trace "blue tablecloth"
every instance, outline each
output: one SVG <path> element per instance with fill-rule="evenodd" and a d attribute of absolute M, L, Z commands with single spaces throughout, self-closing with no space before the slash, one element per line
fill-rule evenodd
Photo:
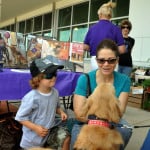
<path fill-rule="evenodd" d="M 14 100 L 21 99 L 31 88 L 29 84 L 29 80 L 31 79 L 31 74 L 30 76 L 29 70 L 24 70 L 8 69 L 4 69 L 4 71 L 0 73 L 0 100 Z M 72 94 L 74 91 L 78 77 L 82 74 L 77 72 L 63 71 L 58 71 L 58 74 L 55 87 L 59 92 L 59 94 L 61 97 L 66 96 L 72 95 Z"/>

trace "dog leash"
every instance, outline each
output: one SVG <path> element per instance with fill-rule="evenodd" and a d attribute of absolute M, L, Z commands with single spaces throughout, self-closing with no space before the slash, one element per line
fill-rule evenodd
<path fill-rule="evenodd" d="M 109 123 L 114 127 L 126 128 L 131 129 L 137 128 L 150 127 L 150 125 L 145 125 L 137 126 L 133 126 L 121 124 L 117 124 L 112 122 Z"/>
<path fill-rule="evenodd" d="M 146 125 L 136 126 L 132 126 L 124 125 L 124 128 L 132 128 L 130 129 L 137 128 L 150 127 L 150 125 Z"/>

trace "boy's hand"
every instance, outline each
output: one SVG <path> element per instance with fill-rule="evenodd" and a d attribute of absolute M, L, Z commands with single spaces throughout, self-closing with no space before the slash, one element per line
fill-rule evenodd
<path fill-rule="evenodd" d="M 48 129 L 45 128 L 39 125 L 36 125 L 35 131 L 39 136 L 44 137 L 48 134 Z"/>
<path fill-rule="evenodd" d="M 66 120 L 67 118 L 67 114 L 62 111 L 61 110 L 61 114 L 60 114 L 62 121 Z"/>
<path fill-rule="evenodd" d="M 25 120 L 27 121 L 20 121 L 20 123 L 33 131 L 37 133 L 36 134 L 42 137 L 44 137 L 48 134 L 49 130 L 40 125 L 38 125 L 34 123 L 30 122 L 32 121 Z"/>

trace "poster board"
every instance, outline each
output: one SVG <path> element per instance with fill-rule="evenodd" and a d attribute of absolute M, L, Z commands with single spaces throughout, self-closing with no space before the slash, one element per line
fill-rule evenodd
<path fill-rule="evenodd" d="M 68 60 L 69 59 L 69 55 L 70 43 L 68 42 L 63 42 L 55 40 L 46 40 L 48 41 L 51 53 L 51 55 L 59 59 L 64 60 Z"/>
<path fill-rule="evenodd" d="M 8 54 L 7 61 L 5 61 L 3 66 L 10 67 L 14 67 L 18 66 L 27 65 L 26 52 L 24 43 L 24 39 L 22 33 L 10 32 L 11 31 L 0 30 L 1 39 L 2 37 L 4 40 L 6 50 Z"/>
<path fill-rule="evenodd" d="M 83 46 L 85 44 L 81 43 L 74 42 L 70 43 L 70 61 L 78 63 L 83 63 L 83 57 L 84 53 Z"/>

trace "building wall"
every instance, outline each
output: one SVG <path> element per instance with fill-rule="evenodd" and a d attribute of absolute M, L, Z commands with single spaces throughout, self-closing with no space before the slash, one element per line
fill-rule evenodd
<path fill-rule="evenodd" d="M 133 59 L 134 62 L 139 61 L 147 61 L 150 57 L 150 47 L 149 49 L 150 41 L 150 20 L 149 16 L 150 12 L 150 1 L 148 0 L 140 1 L 142 0 L 130 0 L 129 18 L 129 19 L 132 23 L 133 27 L 131 32 L 130 35 L 135 38 L 135 45 L 133 49 L 132 55 Z M 146 65 L 149 65 L 150 67 L 150 62 Z"/>

